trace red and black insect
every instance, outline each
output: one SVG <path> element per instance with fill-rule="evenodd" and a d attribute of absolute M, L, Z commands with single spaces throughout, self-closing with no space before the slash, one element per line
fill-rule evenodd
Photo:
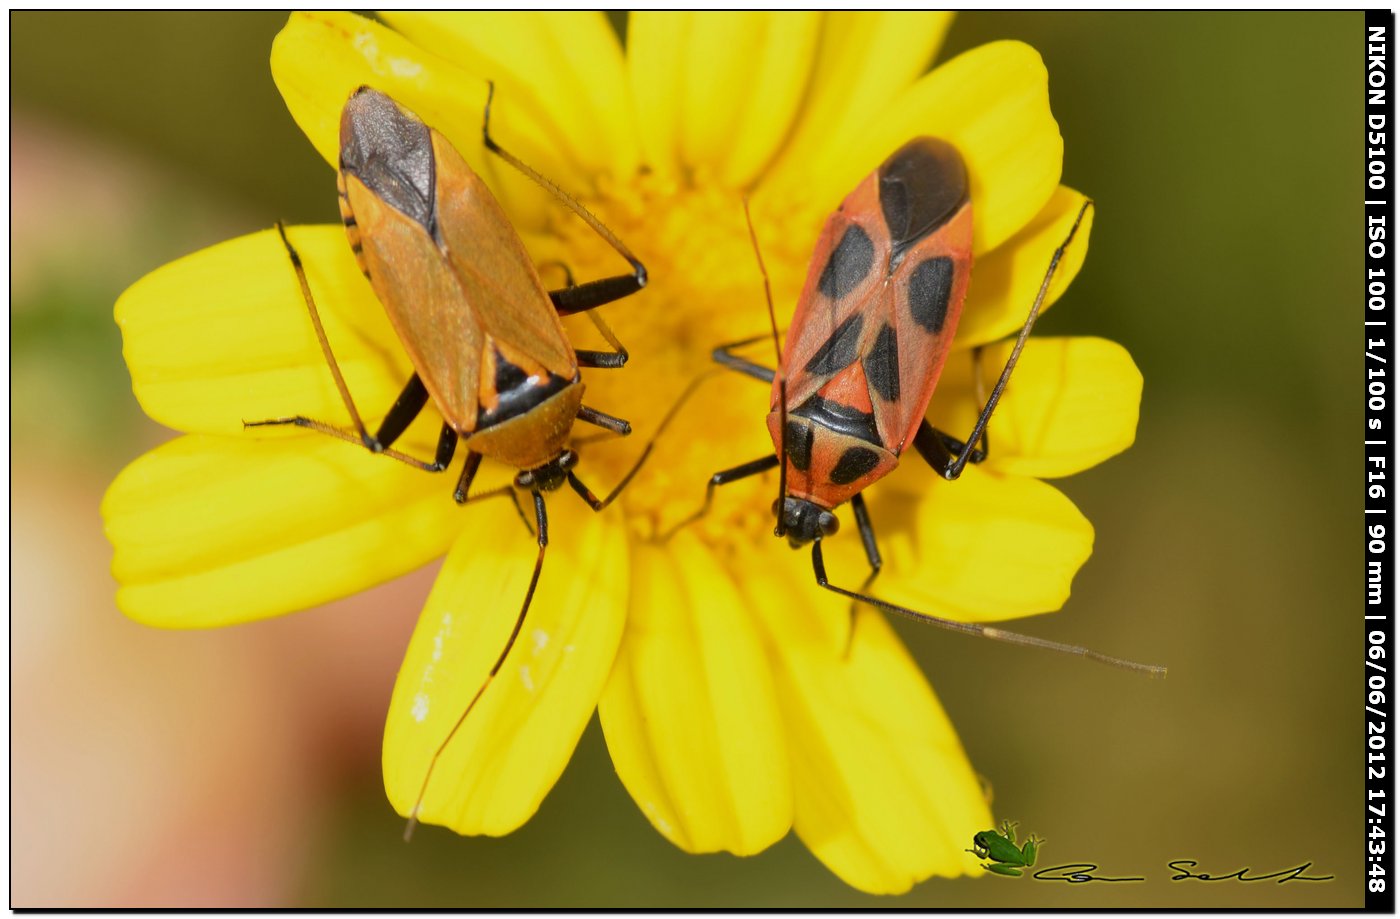
<path fill-rule="evenodd" d="M 453 496 L 459 502 L 508 495 L 529 527 L 516 492 L 527 492 L 533 499 L 538 556 L 514 630 L 483 683 L 431 761 L 423 789 L 439 756 L 504 663 L 519 634 L 539 579 L 549 535 L 544 493 L 568 483 L 596 512 L 608 506 L 628 483 L 650 451 L 650 445 L 613 491 L 600 500 L 573 472 L 579 454 L 566 446 L 575 418 L 623 436 L 631 432 L 629 422 L 584 405 L 580 368 L 621 368 L 629 358 L 626 350 L 592 309 L 639 291 L 648 282 L 644 264 L 586 209 L 496 143 L 489 134 L 492 86 L 483 115 L 482 135 L 486 148 L 554 194 L 599 233 L 631 266 L 632 272 L 547 291 L 521 240 L 487 187 L 446 139 L 380 91 L 363 86 L 352 95 L 341 113 L 339 188 L 341 214 L 351 246 L 414 367 L 414 372 L 373 436 L 365 427 L 331 351 L 298 255 L 280 224 L 278 229 L 292 263 L 325 358 L 353 424 L 353 431 L 301 416 L 254 422 L 248 426 L 296 425 L 346 440 L 428 472 L 445 471 L 461 440 L 468 453 Z M 432 399 L 444 418 L 433 461 L 423 461 L 391 447 Z M 614 351 L 575 350 L 566 336 L 560 317 L 585 311 Z M 469 496 L 469 489 L 484 457 L 520 469 L 510 486 Z"/>
<path fill-rule="evenodd" d="M 776 373 L 734 353 L 754 338 L 715 349 L 716 362 L 773 385 L 767 424 L 777 452 L 711 476 L 700 515 L 708 511 L 716 487 L 780 466 L 780 499 L 775 503 L 776 533 L 796 548 L 811 542 L 814 574 L 819 586 L 857 601 L 938 626 L 1001 640 L 1065 651 L 1129 669 L 1165 672 L 1157 668 L 987 626 L 944 619 L 888 603 L 865 593 L 883 565 L 862 491 L 892 471 L 909 445 L 944 479 L 957 479 L 967 463 L 983 462 L 988 450 L 987 426 L 1035 322 L 1054 273 L 1091 203 L 1086 201 L 1068 235 L 1056 251 L 1010 355 L 970 434 L 963 441 L 936 429 L 924 418 L 958 326 L 971 268 L 973 216 L 965 165 L 957 149 L 945 141 L 925 136 L 908 142 L 863 180 L 828 219 L 819 238 Z M 859 592 L 828 583 L 820 543 L 839 530 L 834 508 L 849 500 L 872 571 Z"/>

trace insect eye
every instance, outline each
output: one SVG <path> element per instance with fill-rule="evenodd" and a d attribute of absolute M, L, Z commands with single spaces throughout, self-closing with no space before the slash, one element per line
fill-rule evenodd
<path fill-rule="evenodd" d="M 824 536 L 833 536 L 839 529 L 839 520 L 831 512 L 823 512 L 819 519 L 819 526 Z"/>

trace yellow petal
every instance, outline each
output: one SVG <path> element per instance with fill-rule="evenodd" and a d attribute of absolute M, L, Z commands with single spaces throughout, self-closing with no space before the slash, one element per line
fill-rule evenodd
<path fill-rule="evenodd" d="M 1126 349 L 1108 340 L 1084 337 L 1034 338 L 1029 339 L 988 428 L 991 451 L 984 468 L 998 473 L 1043 477 L 1065 476 L 1087 469 L 1128 448 L 1134 441 L 1144 380 Z M 930 420 L 935 426 L 962 439 L 973 429 L 981 402 L 973 396 L 971 352 L 958 352 L 950 357 L 931 407 Z M 1011 341 L 984 349 L 981 364 L 984 393 L 990 392 L 1012 348 Z"/>
<path fill-rule="evenodd" d="M 817 13 L 668 12 L 634 13 L 630 24 L 629 63 L 638 100 L 639 120 L 649 135 L 648 149 L 658 166 L 708 174 L 735 188 L 749 182 L 775 153 L 801 103 L 816 45 L 821 18 Z M 674 95 L 663 94 L 666 87 L 677 89 Z"/>
<path fill-rule="evenodd" d="M 195 435 L 175 439 L 131 463 L 113 482 L 101 506 L 108 538 L 116 548 L 112 571 L 119 584 L 117 603 L 128 616 L 149 625 L 172 628 L 205 628 L 273 616 L 342 597 L 410 571 L 442 554 L 471 514 L 452 501 L 450 474 L 431 475 L 331 438 L 307 435 L 270 441 Z"/>
<path fill-rule="evenodd" d="M 799 119 L 769 178 L 777 184 L 793 180 L 804 182 L 811 159 L 832 147 L 847 144 L 865 130 L 869 121 L 893 96 L 911 84 L 927 68 L 952 21 L 952 13 L 933 11 L 869 12 L 835 11 L 825 14 L 819 44 Z M 843 191 L 829 202 L 822 201 L 821 208 L 833 209 Z M 875 168 L 874 161 L 864 171 Z"/>
<path fill-rule="evenodd" d="M 1039 291 L 1056 249 L 1064 243 L 1086 200 L 1084 195 L 1065 186 L 1059 186 L 1045 207 L 1017 234 L 974 263 L 962 316 L 957 330 L 957 347 L 969 347 L 1019 333 Z M 1054 304 L 1077 275 L 1086 257 L 1095 213 L 1092 206 L 1084 215 L 1072 241 L 1057 265 L 1042 306 L 1042 313 Z"/>
<path fill-rule="evenodd" d="M 436 761 L 418 814 L 423 822 L 448 826 L 460 833 L 502 835 L 528 821 L 562 772 L 591 715 L 617 648 L 625 617 L 628 563 L 623 529 L 567 494 L 549 502 L 549 543 L 539 584 L 518 638 L 497 675 Z M 507 497 L 466 507 L 472 517 L 444 565 L 413 636 L 393 693 L 384 739 L 383 764 L 387 794 L 398 813 L 408 817 L 423 790 L 434 753 L 442 746 L 499 657 L 518 618 L 537 553 L 535 542 Z M 535 515 L 526 496 L 521 504 L 532 521 Z"/>
<path fill-rule="evenodd" d="M 498 97 L 529 112 L 530 118 L 548 130 L 560 158 L 568 158 L 580 175 L 606 171 L 617 177 L 630 177 L 636 168 L 639 153 L 621 47 L 612 27 L 601 13 L 591 11 L 529 12 L 517 11 L 385 12 L 380 17 L 418 46 L 496 82 Z"/>
<path fill-rule="evenodd" d="M 651 823 L 670 841 L 689 852 L 728 851 L 742 856 L 758 852 L 784 836 L 792 823 L 792 794 L 785 746 L 768 665 L 756 628 L 730 577 L 695 537 L 683 530 L 666 547 L 634 545 L 632 595 L 626 633 L 612 675 L 599 704 L 600 719 L 618 775 Z"/>
<path fill-rule="evenodd" d="M 274 80 L 293 117 L 325 160 L 338 169 L 340 112 L 354 89 L 366 84 L 385 92 L 451 141 L 468 165 L 490 184 L 519 228 L 543 227 L 553 203 L 550 195 L 497 157 L 489 157 L 482 144 L 481 129 L 488 74 L 472 74 L 420 48 L 378 23 L 346 13 L 294 13 L 273 42 L 271 62 Z M 502 146 L 566 189 L 584 189 L 584 176 L 575 171 L 545 127 L 533 120 L 528 110 L 498 92 L 492 111 L 492 135 Z"/>
<path fill-rule="evenodd" d="M 673 12 L 639 12 L 629 16 L 627 47 L 627 71 L 637 116 L 636 121 L 644 161 L 653 173 L 668 177 L 674 176 L 679 167 L 679 140 L 683 111 L 679 101 L 686 91 L 684 57 L 692 14 Z"/>
<path fill-rule="evenodd" d="M 957 481 L 948 482 L 933 474 L 916 455 L 908 455 L 898 472 L 869 491 L 870 516 L 886 564 L 873 590 L 877 596 L 931 615 L 965 621 L 992 621 L 1059 609 L 1068 597 L 1072 578 L 1092 552 L 1093 528 L 1069 499 L 1052 486 L 1031 478 L 996 475 L 970 465 Z M 829 541 L 828 573 L 833 583 L 849 588 L 857 587 L 869 568 L 852 525 L 843 521 L 842 529 L 852 530 Z"/>
<path fill-rule="evenodd" d="M 738 580 L 767 631 L 777 668 L 779 693 L 793 760 L 796 831 L 808 848 L 846 883 L 870 893 L 901 893 L 930 875 L 952 876 L 978 872 L 976 860 L 965 851 L 974 833 L 991 825 L 991 817 L 976 778 L 954 730 L 918 668 L 879 613 L 863 609 L 848 657 L 843 654 L 848 618 L 846 601 L 820 591 L 795 565 L 801 557 L 773 544 L 773 549 L 748 555 Z M 798 585 L 788 571 L 807 583 Z"/>
<path fill-rule="evenodd" d="M 1020 42 L 1004 41 L 982 45 L 942 65 L 877 110 L 858 132 L 832 136 L 831 142 L 808 157 L 803 175 L 787 177 L 773 194 L 821 203 L 828 210 L 903 143 L 916 136 L 932 135 L 952 142 L 963 155 L 968 171 L 974 220 L 974 253 L 988 252 L 1021 229 L 1041 210 L 1058 185 L 1062 162 L 1063 144 L 1049 105 L 1047 72 L 1038 53 Z"/>
<path fill-rule="evenodd" d="M 347 427 L 351 422 L 319 345 L 292 265 L 276 231 L 269 230 L 225 242 L 165 265 L 133 284 L 118 300 L 115 310 L 136 397 L 148 415 L 167 426 L 188 432 L 243 433 L 243 422 L 301 414 Z M 383 310 L 357 266 L 340 226 L 289 227 L 289 237 L 298 249 L 335 357 L 367 425 L 378 422 L 413 372 Z"/>

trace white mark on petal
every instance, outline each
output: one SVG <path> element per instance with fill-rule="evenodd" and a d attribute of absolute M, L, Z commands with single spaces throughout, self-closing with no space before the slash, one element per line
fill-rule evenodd
<path fill-rule="evenodd" d="M 403 78 L 413 78 L 419 76 L 423 69 L 421 64 L 415 61 L 405 58 L 394 57 L 390 59 L 388 63 L 390 70 L 395 76 Z"/>
<path fill-rule="evenodd" d="M 533 631 L 532 636 L 534 644 L 534 655 L 537 656 L 541 653 L 549 641 L 550 636 L 543 630 L 538 628 Z"/>
<path fill-rule="evenodd" d="M 527 691 L 533 693 L 535 689 L 528 665 L 522 665 L 520 669 L 521 681 Z"/>
<path fill-rule="evenodd" d="M 433 640 L 433 648 L 430 661 L 424 668 L 420 677 L 419 691 L 415 696 L 410 712 L 415 721 L 422 723 L 428 714 L 429 700 L 426 691 L 433 681 L 435 666 L 441 659 L 446 639 L 451 635 L 453 617 L 451 612 L 444 612 L 441 617 L 440 627 Z"/>
<path fill-rule="evenodd" d="M 566 654 L 571 654 L 576 650 L 575 645 L 571 643 L 564 646 L 563 651 Z"/>
<path fill-rule="evenodd" d="M 452 624 L 452 614 L 449 612 L 443 612 L 440 629 L 433 639 L 433 651 L 431 657 L 432 662 L 437 663 L 441 658 L 446 638 L 450 636 Z"/>
<path fill-rule="evenodd" d="M 353 48 L 365 57 L 372 60 L 378 57 L 379 52 L 377 43 L 372 33 L 365 31 L 355 35 L 353 41 Z"/>

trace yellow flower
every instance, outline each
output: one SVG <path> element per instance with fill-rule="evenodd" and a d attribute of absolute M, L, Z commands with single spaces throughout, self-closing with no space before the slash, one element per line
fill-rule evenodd
<path fill-rule="evenodd" d="M 767 329 L 762 288 L 739 202 L 748 194 L 783 324 L 790 315 L 821 220 L 857 182 L 906 139 L 927 133 L 951 140 L 967 159 L 974 210 L 976 263 L 957 343 L 929 417 L 946 431 L 968 431 L 976 409 L 968 347 L 997 341 L 1018 328 L 1084 196 L 1059 184 L 1062 148 L 1039 55 L 1015 41 L 982 46 L 923 74 L 948 24 L 943 14 L 636 14 L 629 20 L 626 51 L 600 14 L 389 14 L 386 26 L 348 14 L 295 14 L 273 44 L 272 72 L 294 118 L 327 161 L 336 164 L 339 110 L 357 85 L 380 88 L 446 136 L 495 190 L 540 265 L 563 260 L 580 280 L 626 270 L 607 245 L 536 186 L 482 150 L 479 128 L 487 78 L 497 81 L 493 131 L 502 145 L 584 202 L 641 256 L 653 279 L 648 289 L 603 311 L 634 357 L 624 371 L 587 371 L 588 404 L 632 420 L 637 437 L 583 445 L 579 474 L 599 492 L 612 487 L 714 346 Z M 420 818 L 469 834 L 507 834 L 528 819 L 561 773 L 596 704 L 618 775 L 654 827 L 685 851 L 757 854 L 791 830 L 845 882 L 869 892 L 900 892 L 930 875 L 981 874 L 968 844 L 993 823 L 977 779 L 929 686 L 881 615 L 863 608 L 849 657 L 844 656 L 847 604 L 814 585 L 807 559 L 771 536 L 772 477 L 724 487 L 710 515 L 664 543 L 654 537 L 698 507 L 709 474 L 773 451 L 764 427 L 768 387 L 728 374 L 703 384 L 616 507 L 596 515 L 567 493 L 550 497 L 551 545 L 523 633 L 497 679 L 443 753 L 424 795 Z M 299 414 L 347 423 L 281 243 L 267 230 L 199 252 L 150 274 L 125 293 L 116 308 L 136 394 L 150 416 L 187 434 L 135 461 L 114 482 L 103 506 L 123 611 L 159 627 L 209 627 L 273 616 L 343 596 L 448 555 L 404 659 L 386 727 L 383 768 L 390 802 L 406 816 L 419 796 L 428 764 L 507 640 L 536 552 L 509 501 L 454 505 L 455 470 L 433 477 L 313 432 L 243 428 L 243 421 Z M 941 616 L 987 622 L 1060 608 L 1092 545 L 1092 527 L 1045 478 L 1076 473 L 1129 446 L 1134 434 L 1142 379 L 1124 350 L 1100 339 L 1032 338 L 991 427 L 992 458 L 947 484 L 914 458 L 869 492 L 871 513 L 886 561 L 878 594 Z M 373 425 L 412 371 L 337 225 L 290 228 L 352 394 Z M 828 568 L 836 584 L 856 585 L 867 571 L 859 539 L 852 533 L 829 540 Z M 430 457 L 440 419 L 430 408 L 400 443 L 406 451 Z M 1053 282 L 1047 306 L 1077 273 L 1087 248 L 1087 220 Z M 503 484 L 513 471 L 485 464 L 476 488 Z M 989 382 L 1005 360 L 1006 344 L 986 349 Z M 569 322 L 578 345 L 591 348 L 589 325 Z"/>

